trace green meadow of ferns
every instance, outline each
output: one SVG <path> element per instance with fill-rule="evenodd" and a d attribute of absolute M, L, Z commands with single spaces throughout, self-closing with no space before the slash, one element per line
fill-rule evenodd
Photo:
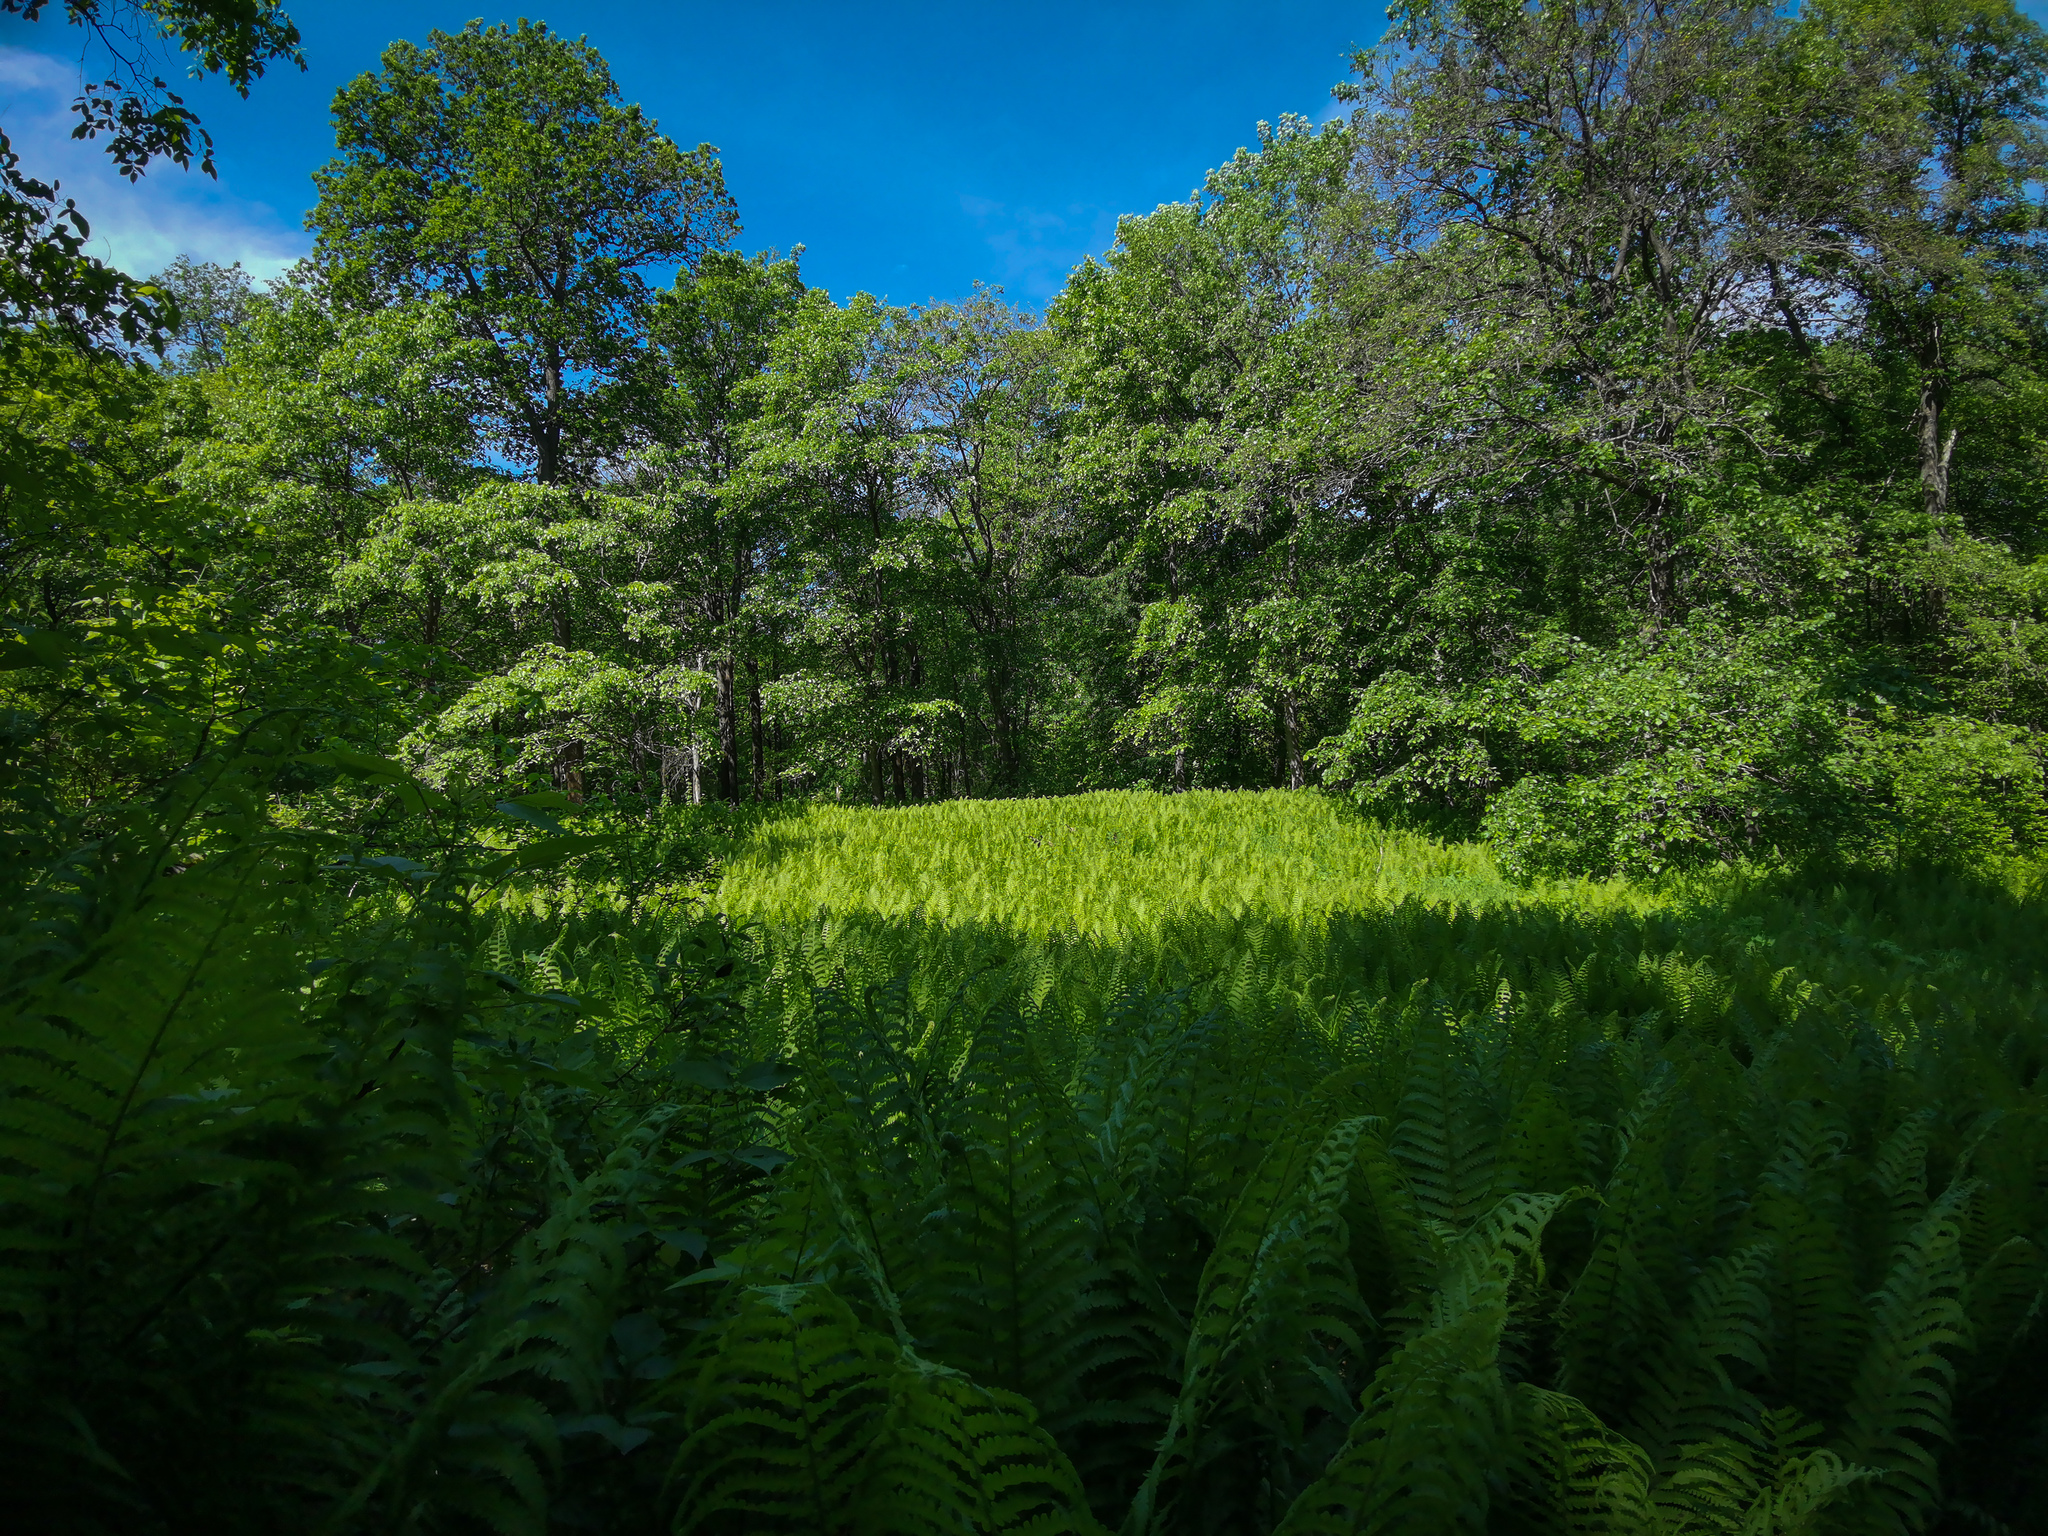
<path fill-rule="evenodd" d="M 765 828 L 730 864 L 716 894 L 721 907 L 737 916 L 775 922 L 810 919 L 821 911 L 923 919 L 937 924 L 990 923 L 1037 935 L 1066 931 L 1098 937 L 1144 934 L 1178 913 L 1303 918 L 1335 911 L 1370 909 L 1404 897 L 1467 903 L 1504 901 L 1516 895 L 1482 846 L 1446 844 L 1363 821 L 1336 799 L 1283 792 L 1198 791 L 1177 795 L 1116 791 L 1021 801 L 945 801 L 880 812 L 817 803 Z M 1579 905 L 1630 900 L 1630 888 L 1575 880 L 1544 888 L 1552 894 L 1570 891 Z"/>
<path fill-rule="evenodd" d="M 393 861 L 353 869 L 353 904 L 315 866 L 331 854 L 254 827 L 254 787 L 221 775 L 153 813 L 250 826 L 169 879 L 145 825 L 49 869 L 8 941 L 0 1161 L 0 1345 L 8 1451 L 0 1492 L 26 1529 L 798 1533 L 1870 1533 L 2046 1530 L 2048 1034 L 2038 897 L 1928 876 L 1877 883 L 1508 888 L 1478 852 L 1381 832 L 1310 796 L 1108 796 L 873 813 L 815 809 L 766 827 L 706 907 L 495 890 Z"/>

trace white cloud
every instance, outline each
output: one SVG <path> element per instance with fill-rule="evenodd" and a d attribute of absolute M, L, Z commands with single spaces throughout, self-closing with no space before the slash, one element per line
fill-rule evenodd
<path fill-rule="evenodd" d="M 1024 206 L 1015 207 L 987 198 L 963 194 L 960 199 L 961 211 L 975 222 L 998 261 L 997 281 L 1012 294 L 1040 304 L 1054 297 L 1064 285 L 1069 273 L 1085 256 L 1106 250 L 1115 236 L 1116 216 L 1101 209 L 1074 205 L 1061 214 Z"/>
<path fill-rule="evenodd" d="M 291 218 L 260 202 L 236 197 L 230 188 L 201 174 L 160 162 L 133 185 L 116 174 L 101 145 L 72 139 L 70 103 L 79 86 L 76 66 L 32 50 L 0 46 L 0 120 L 27 175 L 60 184 L 61 195 L 74 199 L 91 227 L 90 254 L 138 277 L 157 272 L 178 254 L 225 264 L 238 261 L 259 280 L 278 275 L 310 251 L 310 240 Z"/>

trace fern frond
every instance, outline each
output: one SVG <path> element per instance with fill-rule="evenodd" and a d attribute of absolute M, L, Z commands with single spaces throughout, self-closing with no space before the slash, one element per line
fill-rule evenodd
<path fill-rule="evenodd" d="M 1480 1097 L 1471 1087 L 1453 1035 L 1440 1017 L 1425 1017 L 1410 1042 L 1410 1071 L 1390 1149 L 1407 1174 L 1418 1211 L 1427 1219 L 1460 1227 L 1484 1209 L 1494 1193 L 1497 1128 L 1489 1124 Z"/>
<path fill-rule="evenodd" d="M 852 1531 L 870 1454 L 882 1433 L 897 1353 L 895 1345 L 861 1328 L 849 1309 L 822 1284 L 759 1287 L 746 1295 L 694 1385 L 690 1400 L 690 1433 L 675 1457 L 669 1480 L 680 1488 L 674 1530 L 809 1535 Z"/>
<path fill-rule="evenodd" d="M 1095 1326 L 1108 1276 L 1082 1163 L 1095 1151 L 1073 1121 L 1072 1109 L 1039 1066 L 1023 1020 L 1012 1007 L 1001 1003 L 978 1019 L 971 1054 L 941 1132 L 946 1174 L 922 1237 L 927 1260 L 914 1303 L 919 1329 L 937 1340 L 940 1353 L 982 1382 L 1027 1396 L 1056 1429 L 1067 1411 L 1087 1406 L 1086 1378 L 1125 1350 L 1114 1331 Z"/>
<path fill-rule="evenodd" d="M 873 1454 L 861 1493 L 855 1529 L 885 1536 L 1100 1536 L 1073 1468 L 1022 1397 L 977 1385 L 955 1372 L 937 1369 L 907 1354 L 892 1378 L 881 1444 Z"/>
<path fill-rule="evenodd" d="M 1164 1436 L 1123 1528 L 1131 1536 L 1146 1536 L 1174 1482 L 1187 1466 L 1232 1345 L 1244 1332 L 1248 1322 L 1246 1301 L 1256 1297 L 1261 1261 L 1292 1214 L 1292 1196 L 1313 1160 L 1315 1149 L 1301 1127 L 1287 1129 L 1267 1153 L 1239 1194 L 1204 1270 L 1185 1347 L 1181 1387 Z"/>
<path fill-rule="evenodd" d="M 1688 1446 L 1658 1484 L 1654 1506 L 1669 1536 L 1804 1536 L 1843 1493 L 1879 1475 L 1871 1469 L 1850 1465 L 1834 1452 L 1807 1445 L 1821 1430 L 1793 1410 L 1780 1408 L 1765 1413 L 1751 1436 L 1741 1441 L 1717 1438 Z"/>
<path fill-rule="evenodd" d="M 1655 1474 L 1645 1450 L 1608 1428 L 1579 1400 L 1523 1383 L 1509 1397 L 1514 1443 L 1509 1494 L 1525 1527 L 1534 1531 L 1585 1533 L 1590 1536 L 1650 1536 L 1661 1524 L 1653 1496 Z"/>
<path fill-rule="evenodd" d="M 1872 1177 L 1891 1214 L 1890 1242 L 1902 1241 L 1924 1215 L 1928 1204 L 1927 1163 L 1929 1140 L 1937 1116 L 1932 1109 L 1925 1109 L 1908 1116 L 1881 1146 L 1872 1166 Z"/>
<path fill-rule="evenodd" d="M 1519 1266 L 1535 1263 L 1544 1227 L 1569 1196 L 1508 1196 L 1453 1245 L 1425 1327 L 1400 1347 L 1377 1372 L 1343 1446 L 1320 1478 L 1296 1499 L 1277 1528 L 1278 1536 L 1349 1536 L 1353 1532 L 1477 1533 L 1486 1530 L 1492 1473 L 1501 1460 L 1509 1427 L 1508 1403 L 1498 1367 L 1499 1340 L 1508 1318 L 1510 1285 Z"/>
<path fill-rule="evenodd" d="M 1956 1356 L 1970 1345 L 1969 1322 L 1961 1297 L 1965 1284 L 1960 1213 L 1972 1190 L 1964 1184 L 1945 1193 L 1900 1246 L 1885 1282 L 1871 1299 L 1872 1323 L 1870 1342 L 1849 1396 L 1839 1448 L 1846 1460 L 1886 1474 L 1858 1503 L 1870 1530 L 1913 1531 L 1939 1498 L 1938 1447 L 1949 1437 Z"/>
<path fill-rule="evenodd" d="M 1642 1353 L 1664 1329 L 1668 1304 L 1648 1260 L 1660 1249 L 1674 1246 L 1667 1222 L 1671 1201 L 1663 1154 L 1668 1141 L 1672 1102 L 1668 1075 L 1660 1075 L 1641 1091 L 1619 1129 L 1622 1150 L 1595 1213 L 1592 1250 L 1565 1299 L 1561 1385 L 1615 1422 L 1628 1422 L 1626 1396 Z"/>
<path fill-rule="evenodd" d="M 1757 1403 L 1730 1378 L 1729 1364 L 1739 1364 L 1760 1375 L 1766 1370 L 1771 1311 L 1768 1281 L 1774 1249 L 1761 1242 L 1712 1262 L 1694 1282 L 1687 1311 L 1680 1326 L 1646 1355 L 1638 1368 L 1636 1406 L 1629 1424 L 1658 1465 L 1663 1466 L 1685 1446 L 1721 1439 L 1741 1443 L 1754 1437 Z"/>

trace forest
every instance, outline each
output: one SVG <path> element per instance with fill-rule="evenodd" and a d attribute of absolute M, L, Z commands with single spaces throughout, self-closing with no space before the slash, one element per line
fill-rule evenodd
<path fill-rule="evenodd" d="M 586 41 L 527 19 L 399 40 L 333 98 L 334 157 L 310 167 L 309 256 L 272 282 L 189 256 L 144 275 L 99 260 L 86 209 L 0 137 L 0 1504 L 25 1532 L 1248 1536 L 1902 1536 L 2048 1533 L 2048 35 L 2007 0 L 1397 0 L 1320 120 L 1266 122 L 1186 200 L 1128 217 L 1039 314 L 990 287 L 917 306 L 808 285 L 802 249 L 749 251 L 716 146 L 668 137 Z M 247 97 L 306 59 L 278 0 L 0 0 L 0 16 L 84 46 L 75 130 L 129 179 L 214 174 L 211 133 L 164 76 L 213 76 Z"/>

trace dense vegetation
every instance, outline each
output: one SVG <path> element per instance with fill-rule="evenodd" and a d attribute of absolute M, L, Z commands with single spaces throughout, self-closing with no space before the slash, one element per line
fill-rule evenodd
<path fill-rule="evenodd" d="M 560 878 L 482 890 L 492 873 L 359 858 L 323 885 L 294 834 L 214 834 L 213 853 L 170 881 L 129 841 L 47 880 L 9 959 L 9 1506 L 50 1529 L 974 1531 L 2028 1531 L 2048 1519 L 2042 1081 L 2048 1054 L 2039 900 L 1938 875 L 1829 885 L 1732 876 L 1679 888 L 1512 887 L 1482 853 L 1392 837 L 1296 794 L 1198 804 L 1129 794 L 976 807 L 982 861 L 949 871 L 962 806 L 791 814 L 742 841 L 719 898 L 758 926 Z M 1098 851 L 1065 859 L 1116 923 L 1076 930 L 1062 889 L 1006 879 L 1062 833 Z M 934 869 L 920 893 L 946 921 L 906 913 L 879 860 Z M 180 789 L 193 814 L 241 815 L 231 776 Z M 1343 910 L 1299 901 L 1305 857 L 1326 859 Z M 1155 881 L 1141 849 L 1164 831 L 1190 875 Z M 1240 886 L 1195 876 L 1228 861 Z"/>
<path fill-rule="evenodd" d="M 619 97 L 595 51 L 527 22 L 398 44 L 338 96 L 308 262 L 272 286 L 189 260 L 145 282 L 91 258 L 85 217 L 0 141 L 0 744 L 0 1506 L 24 1530 L 309 1531 L 1896 1533 L 2048 1530 L 2048 999 L 2041 980 L 2048 646 L 2045 38 L 2004 0 L 1756 6 L 1611 0 L 1558 9 L 1446 0 L 1397 8 L 1386 47 L 1358 58 L 1348 122 L 1267 128 L 1192 200 L 1130 221 L 1039 319 L 988 293 L 913 310 L 808 289 L 795 256 L 743 256 L 715 150 L 682 148 Z M 300 44 L 274 0 L 71 0 L 114 75 L 80 94 L 81 125 L 132 175 L 211 164 L 211 139 L 150 64 L 152 48 L 248 91 Z"/>

